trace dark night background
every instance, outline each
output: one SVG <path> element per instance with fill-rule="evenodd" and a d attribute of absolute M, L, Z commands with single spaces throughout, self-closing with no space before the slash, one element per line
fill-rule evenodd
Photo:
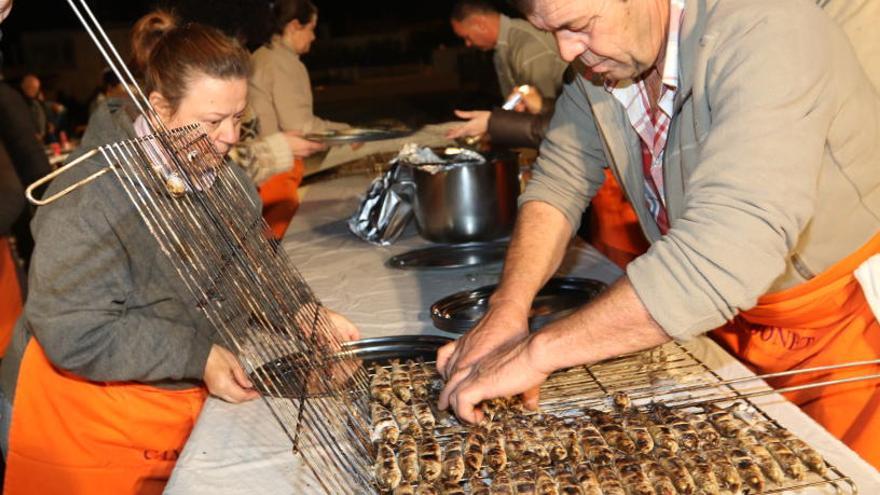
<path fill-rule="evenodd" d="M 489 108 L 500 100 L 491 61 L 491 54 L 465 49 L 450 28 L 448 18 L 453 1 L 386 0 L 379 2 L 354 2 L 315 0 L 319 10 L 317 37 L 310 53 L 303 58 L 310 71 L 315 97 L 316 115 L 359 124 L 391 119 L 413 126 L 452 119 L 453 108 Z M 33 72 L 41 77 L 47 95 L 65 103 L 76 121 L 87 118 L 86 107 L 91 96 L 83 87 L 88 83 L 97 88 L 103 64 L 97 61 L 99 56 L 82 37 L 83 30 L 65 0 L 15 0 L 12 13 L 2 26 L 3 75 L 13 85 L 26 73 Z M 269 36 L 269 0 L 90 0 L 88 4 L 121 50 L 125 50 L 127 31 L 137 18 L 156 7 L 171 8 L 184 19 L 210 24 L 244 40 L 252 50 Z M 499 9 L 510 12 L 503 2 L 498 2 Z M 78 60 L 88 58 L 88 68 Z"/>

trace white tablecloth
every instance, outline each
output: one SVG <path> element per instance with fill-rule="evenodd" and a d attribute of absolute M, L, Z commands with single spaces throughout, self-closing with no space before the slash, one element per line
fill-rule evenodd
<path fill-rule="evenodd" d="M 393 247 L 378 247 L 367 244 L 348 233 L 345 223 L 369 181 L 366 177 L 349 177 L 310 186 L 301 191 L 302 204 L 283 244 L 292 261 L 326 305 L 347 315 L 361 328 L 364 337 L 403 334 L 427 334 L 450 335 L 433 328 L 428 309 L 435 300 L 452 293 L 497 282 L 500 267 L 422 272 L 398 270 L 386 267 L 385 262 L 391 256 L 426 245 L 411 228 Z M 263 401 L 234 405 L 209 398 L 165 491 L 170 494 L 259 494 L 316 493 L 314 481 L 299 459 L 291 453 L 291 444 Z M 794 406 L 777 394 L 753 400 L 784 426 L 816 447 L 826 458 L 854 480 L 863 494 L 880 494 L 880 474 Z M 622 272 L 589 246 L 581 244 L 573 247 L 563 266 L 562 273 L 612 282 Z M 746 368 L 708 339 L 701 338 L 687 344 L 693 353 L 725 379 L 752 374 Z M 807 493 L 833 493 L 827 490 L 813 490 Z"/>

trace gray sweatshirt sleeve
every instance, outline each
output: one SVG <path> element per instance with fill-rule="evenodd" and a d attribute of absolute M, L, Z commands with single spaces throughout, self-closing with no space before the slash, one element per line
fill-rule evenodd
<path fill-rule="evenodd" d="M 125 229 L 145 228 L 131 207 L 127 208 L 113 194 L 112 177 L 106 175 L 94 183 L 43 209 L 34 224 L 36 244 L 30 278 L 30 290 L 26 313 L 30 329 L 55 365 L 88 379 L 98 381 L 130 381 L 150 382 L 164 380 L 201 379 L 212 343 L 209 337 L 196 331 L 179 298 L 171 297 L 168 290 L 150 291 L 133 283 L 131 265 L 135 259 L 150 259 L 132 254 L 159 248 L 154 244 L 132 245 L 126 241 Z M 154 280 L 139 280 L 144 286 L 167 284 L 157 267 L 153 267 Z M 115 184 L 116 195 L 123 194 Z"/>
<path fill-rule="evenodd" d="M 572 235 L 577 231 L 583 211 L 604 181 L 604 169 L 605 157 L 591 113 L 577 85 L 578 79 L 564 86 L 562 94 L 559 98 L 545 138 L 541 143 L 539 156 L 535 164 L 532 176 L 519 200 L 520 207 L 528 201 L 539 201 L 547 203 L 562 212 L 572 227 Z"/>

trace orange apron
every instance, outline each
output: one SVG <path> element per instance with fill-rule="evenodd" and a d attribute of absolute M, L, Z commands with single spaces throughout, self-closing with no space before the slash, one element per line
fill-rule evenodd
<path fill-rule="evenodd" d="M 880 358 L 880 325 L 873 314 L 853 273 L 862 262 L 880 251 L 880 235 L 876 235 L 871 241 L 818 276 L 800 285 L 761 297 L 756 307 L 740 313 L 734 320 L 711 334 L 714 339 L 759 374 Z M 875 467 L 880 469 L 880 383 L 875 380 L 812 389 L 785 394 L 786 397 Z M 880 372 L 880 367 L 874 366 L 772 379 L 768 382 L 776 388 Z"/>
<path fill-rule="evenodd" d="M 0 359 L 4 356 L 12 335 L 13 328 L 22 311 L 22 296 L 15 263 L 9 238 L 0 237 Z"/>
<path fill-rule="evenodd" d="M 263 204 L 262 216 L 269 226 L 273 237 L 278 240 L 282 238 L 299 205 L 299 199 L 297 190 L 304 176 L 304 161 L 297 157 L 291 170 L 274 175 L 265 181 L 259 188 L 259 194 Z"/>
<path fill-rule="evenodd" d="M 23 356 L 13 405 L 4 493 L 8 495 L 41 494 L 49 495 L 110 494 L 161 494 L 207 395 L 204 388 L 170 391 L 131 382 L 102 383 L 89 381 L 56 369 L 48 360 L 35 338 L 31 338 Z"/>
<path fill-rule="evenodd" d="M 589 242 L 614 263 L 623 268 L 631 261 L 648 250 L 649 244 L 641 230 L 636 214 L 610 170 L 605 169 L 605 182 L 592 200 L 592 209 L 589 228 Z"/>

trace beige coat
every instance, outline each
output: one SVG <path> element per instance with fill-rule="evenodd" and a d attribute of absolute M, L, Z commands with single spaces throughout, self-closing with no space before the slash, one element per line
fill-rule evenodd
<path fill-rule="evenodd" d="M 843 31 L 810 0 L 687 0 L 680 44 L 681 81 L 665 156 L 665 194 L 672 229 L 663 237 L 645 205 L 640 142 L 621 105 L 603 86 L 579 77 L 564 89 L 530 182 L 520 202 L 539 200 L 558 208 L 576 228 L 582 211 L 603 181 L 602 166 L 607 163 L 624 188 L 652 245 L 649 251 L 628 266 L 627 275 L 653 318 L 674 338 L 687 338 L 717 327 L 740 311 L 753 307 L 760 295 L 797 285 L 823 271 L 861 246 L 880 230 L 880 99 L 865 75 Z"/>
<path fill-rule="evenodd" d="M 817 0 L 817 2 L 837 23 L 841 25 L 853 44 L 857 55 L 874 87 L 880 91 L 880 31 L 880 1 L 874 0 Z"/>
<path fill-rule="evenodd" d="M 257 117 L 259 124 L 259 136 L 266 136 L 281 131 L 298 131 L 303 133 L 318 132 L 349 127 L 347 125 L 322 119 L 314 115 L 312 90 L 308 70 L 293 50 L 282 43 L 280 37 L 276 35 L 269 44 L 257 49 L 252 56 L 253 66 L 253 74 L 249 82 L 249 102 Z"/>
<path fill-rule="evenodd" d="M 509 18 L 500 14 L 499 36 L 494 50 L 493 61 L 502 95 L 505 99 L 517 86 L 528 84 L 537 88 L 543 97 L 554 98 L 558 95 L 563 82 L 563 74 L 568 64 L 561 59 L 555 39 L 552 34 L 540 31 L 524 20 Z"/>

